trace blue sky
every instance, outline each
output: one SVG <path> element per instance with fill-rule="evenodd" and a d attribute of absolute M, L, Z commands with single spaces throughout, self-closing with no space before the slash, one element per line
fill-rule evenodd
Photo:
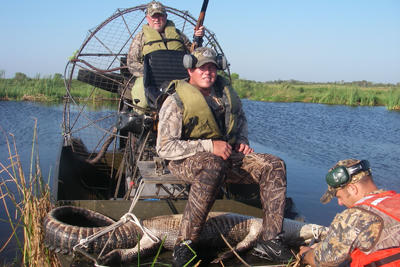
<path fill-rule="evenodd" d="M 210 0 L 204 25 L 216 34 L 218 40 L 231 64 L 231 71 L 239 74 L 241 78 L 258 81 L 285 80 L 291 79 L 314 82 L 367 80 L 378 83 L 400 83 L 400 0 L 314 0 L 284 0 L 278 1 L 264 0 L 244 1 Z M 38 73 L 42 76 L 63 73 L 69 57 L 79 48 L 86 37 L 88 30 L 96 26 L 110 16 L 119 8 L 127 8 L 146 3 L 149 1 L 102 1 L 82 0 L 56 1 L 44 0 L 34 1 L 2 1 L 0 5 L 0 69 L 6 70 L 6 78 L 12 78 L 17 71 L 33 77 Z M 181 10 L 188 10 L 194 17 L 198 16 L 203 0 L 190 1 L 166 0 L 162 4 Z"/>

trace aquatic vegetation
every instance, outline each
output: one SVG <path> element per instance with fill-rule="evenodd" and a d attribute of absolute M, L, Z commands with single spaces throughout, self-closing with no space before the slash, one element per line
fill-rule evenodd
<path fill-rule="evenodd" d="M 64 81 L 61 75 L 56 73 L 54 76 L 45 76 L 41 78 L 39 74 L 33 78 L 29 78 L 24 74 L 22 73 L 18 75 L 16 74 L 14 78 L 10 79 L 0 79 L 0 99 L 5 100 L 20 100 L 43 101 L 48 101 L 63 100 L 66 91 Z M 72 93 L 76 99 L 82 98 L 103 99 L 119 99 L 118 95 L 101 89 L 99 89 L 74 79 L 71 82 L 75 85 L 71 88 L 75 88 Z"/>
<path fill-rule="evenodd" d="M 400 84 L 374 84 L 366 81 L 347 83 L 321 83 L 301 82 L 292 80 L 286 81 L 257 82 L 243 79 L 239 79 L 239 75 L 232 73 L 232 84 L 234 88 L 238 93 L 239 97 L 257 101 L 288 102 L 302 102 L 332 104 L 349 105 L 376 106 L 385 106 L 389 109 L 394 110 L 400 110 Z M 34 78 L 28 78 L 24 73 L 16 73 L 15 77 L 11 79 L 0 78 L 0 99 L 5 100 L 57 101 L 63 99 L 66 93 L 64 82 L 60 73 L 52 76 L 46 76 L 41 78 L 39 74 Z M 76 100 L 83 99 L 92 99 L 94 103 L 99 100 L 114 100 L 119 99 L 118 95 L 92 86 L 74 79 L 71 93 Z"/>
<path fill-rule="evenodd" d="M 42 223 L 45 216 L 53 207 L 53 199 L 50 188 L 44 181 L 42 177 L 38 155 L 36 135 L 36 124 L 35 122 L 34 137 L 32 146 L 31 161 L 29 177 L 25 177 L 14 140 L 14 148 L 10 143 L 6 134 L 0 127 L 5 137 L 10 157 L 10 164 L 6 166 L 0 163 L 0 173 L 2 177 L 0 184 L 0 198 L 3 202 L 5 211 L 7 215 L 5 222 L 8 222 L 12 230 L 11 236 L 5 244 L 0 249 L 0 253 L 14 239 L 17 244 L 16 258 L 10 263 L 5 262 L 0 265 L 5 266 L 12 266 L 16 265 L 21 266 L 40 266 L 47 267 L 58 266 L 55 255 L 46 248 L 43 241 L 44 237 Z M 17 234 L 22 230 L 23 237 Z M 16 218 L 10 214 L 16 214 Z M 5 180 L 3 175 L 8 176 Z"/>
<path fill-rule="evenodd" d="M 331 83 L 322 84 L 285 81 L 263 83 L 239 79 L 235 79 L 231 83 L 241 98 L 247 98 L 251 100 L 261 101 L 284 102 L 302 102 L 345 105 L 378 106 L 385 106 L 389 109 L 400 109 L 400 89 L 399 84 L 383 86 L 384 85 L 374 86 L 368 83 L 368 87 L 362 87 L 363 83 L 360 84 L 356 83 L 343 84 Z"/>

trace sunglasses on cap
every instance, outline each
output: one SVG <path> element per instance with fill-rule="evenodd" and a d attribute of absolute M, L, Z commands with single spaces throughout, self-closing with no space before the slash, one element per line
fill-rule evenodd
<path fill-rule="evenodd" d="M 363 160 L 358 163 L 349 167 L 341 166 L 338 167 L 329 172 L 326 176 L 326 181 L 328 185 L 334 188 L 338 188 L 348 184 L 351 180 L 351 175 L 353 175 L 361 171 L 369 170 L 370 166 L 370 165 L 368 160 Z"/>

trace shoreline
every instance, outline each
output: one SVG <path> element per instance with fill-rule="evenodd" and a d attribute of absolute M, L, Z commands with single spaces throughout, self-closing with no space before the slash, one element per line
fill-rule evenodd
<path fill-rule="evenodd" d="M 336 83 L 310 83 L 295 81 L 261 82 L 250 81 L 232 77 L 231 83 L 241 99 L 247 99 L 256 101 L 293 103 L 298 102 L 309 103 L 332 104 L 354 106 L 384 106 L 390 110 L 400 110 L 400 84 L 395 85 L 391 84 L 367 84 L 363 87 L 353 83 L 340 84 Z M 66 96 L 66 92 L 64 80 L 57 76 L 53 78 L 33 79 L 26 78 L 21 80 L 15 79 L 0 79 L 0 101 L 63 101 Z M 109 101 L 117 101 L 121 98 L 118 94 L 94 87 L 90 85 L 73 79 L 71 88 L 75 88 L 70 93 L 76 99 L 89 99 L 94 102 Z"/>
<path fill-rule="evenodd" d="M 387 106 L 383 104 L 365 105 L 358 103 L 354 104 L 340 103 L 328 103 L 324 102 L 304 101 L 281 101 L 269 100 L 261 99 L 263 100 L 252 98 L 244 97 L 240 97 L 243 101 L 243 99 L 247 99 L 253 101 L 269 102 L 288 103 L 306 103 L 319 104 L 334 105 L 357 106 L 383 107 L 383 106 L 390 110 L 396 111 L 400 111 L 400 106 L 396 106 L 392 108 L 390 108 Z M 22 101 L 43 102 L 57 102 L 64 101 L 64 99 L 61 100 L 57 99 L 48 99 L 48 97 L 35 96 L 31 95 L 33 96 L 25 96 L 21 99 L 1 98 L 0 97 L 0 101 Z M 93 102 L 98 103 L 110 101 L 119 101 L 119 98 L 90 98 Z M 83 100 L 87 98 L 74 98 L 78 100 Z"/>

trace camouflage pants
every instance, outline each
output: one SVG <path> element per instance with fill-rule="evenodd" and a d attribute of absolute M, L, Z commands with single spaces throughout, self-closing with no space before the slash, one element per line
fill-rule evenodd
<path fill-rule="evenodd" d="M 180 231 L 177 241 L 190 239 L 196 242 L 203 228 L 207 216 L 215 201 L 217 193 L 224 182 L 231 184 L 259 184 L 260 188 L 260 195 L 263 212 L 263 227 L 262 238 L 265 240 L 273 239 L 282 229 L 286 195 L 286 166 L 283 160 L 273 155 L 254 153 L 245 156 L 241 153 L 233 152 L 230 158 L 226 162 L 220 157 L 208 152 L 201 152 L 193 156 L 180 160 L 170 162 L 168 166 L 169 170 L 178 178 L 192 185 L 191 186 L 188 202 L 183 213 Z"/>

